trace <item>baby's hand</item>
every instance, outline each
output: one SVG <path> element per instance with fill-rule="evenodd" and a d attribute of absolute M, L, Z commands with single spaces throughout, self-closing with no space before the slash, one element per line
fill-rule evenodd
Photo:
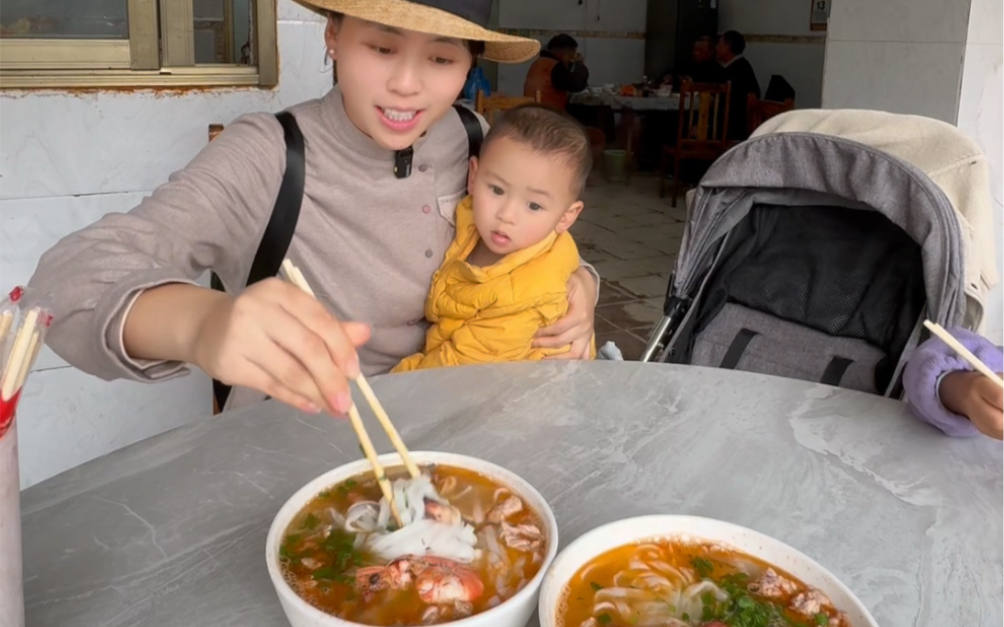
<path fill-rule="evenodd" d="M 954 413 L 967 417 L 980 432 L 999 440 L 1004 439 L 1004 396 L 1001 389 L 987 377 L 977 372 L 957 371 L 944 375 L 940 389 L 940 397 L 945 408 Z"/>

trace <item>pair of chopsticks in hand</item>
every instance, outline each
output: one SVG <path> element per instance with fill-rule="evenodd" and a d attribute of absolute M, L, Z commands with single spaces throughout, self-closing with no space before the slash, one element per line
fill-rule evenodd
<path fill-rule="evenodd" d="M 401 517 L 396 505 L 391 485 L 381 464 L 354 402 L 348 412 L 351 423 L 366 457 L 372 467 L 383 495 L 387 500 L 398 526 L 402 525 Z M 360 373 L 355 381 L 370 407 L 402 459 L 411 477 L 416 478 L 420 476 L 420 471 L 412 459 L 392 422 L 364 376 Z M 289 282 L 311 296 L 317 298 L 302 273 L 289 259 L 284 259 L 281 270 Z"/>
<path fill-rule="evenodd" d="M 939 338 L 954 350 L 976 370 L 987 377 L 998 386 L 1004 389 L 1004 381 L 985 364 L 943 328 L 940 325 L 929 320 L 925 320 L 923 324 L 931 333 Z"/>

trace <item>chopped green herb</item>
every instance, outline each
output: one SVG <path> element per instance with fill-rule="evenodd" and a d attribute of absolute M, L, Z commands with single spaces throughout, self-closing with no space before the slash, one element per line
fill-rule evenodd
<path fill-rule="evenodd" d="M 591 582 L 590 584 L 591 588 L 595 591 L 599 591 L 603 589 L 603 586 L 595 582 Z"/>
<path fill-rule="evenodd" d="M 602 625 L 606 625 L 611 623 L 613 619 L 608 613 L 604 613 L 597 616 L 597 621 Z"/>
<path fill-rule="evenodd" d="M 690 618 L 689 613 L 685 612 L 681 615 L 682 620 L 686 622 L 690 622 Z"/>
<path fill-rule="evenodd" d="M 312 579 L 319 581 L 323 580 L 328 581 L 332 581 L 338 579 L 339 573 L 329 566 L 325 566 L 317 569 L 312 573 Z"/>
<path fill-rule="evenodd" d="M 815 624 L 821 626 L 825 626 L 829 624 L 829 616 L 824 612 L 820 612 L 815 615 Z"/>
<path fill-rule="evenodd" d="M 326 489 L 326 490 L 321 491 L 318 495 L 319 498 L 326 498 L 330 497 L 330 490 Z"/>
<path fill-rule="evenodd" d="M 694 557 L 691 561 L 693 567 L 701 578 L 705 578 L 710 577 L 714 570 L 714 566 L 710 560 L 699 557 Z"/>
<path fill-rule="evenodd" d="M 352 479 L 348 479 L 340 485 L 339 484 L 338 489 L 339 493 L 343 496 L 347 495 L 348 493 L 358 485 L 356 481 Z"/>
<path fill-rule="evenodd" d="M 303 525 L 306 529 L 311 530 L 315 529 L 320 523 L 320 519 L 315 515 L 313 513 L 309 513 L 306 517 L 304 521 Z"/>
<path fill-rule="evenodd" d="M 290 534 L 285 537 L 283 542 L 280 546 L 280 556 L 290 560 L 298 559 L 299 555 L 294 550 L 295 545 L 299 543 L 300 539 L 300 534 Z"/>

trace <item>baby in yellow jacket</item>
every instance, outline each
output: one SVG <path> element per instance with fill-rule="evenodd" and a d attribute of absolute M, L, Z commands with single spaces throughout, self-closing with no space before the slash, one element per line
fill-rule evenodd
<path fill-rule="evenodd" d="M 431 325 L 426 337 L 425 351 L 404 359 L 392 372 L 453 365 L 542 359 L 564 351 L 533 347 L 536 332 L 564 317 L 568 306 L 567 282 L 579 266 L 578 250 L 568 230 L 584 207 L 579 197 L 592 165 L 589 139 L 582 127 L 569 115 L 534 104 L 508 110 L 485 137 L 478 159 L 472 158 L 468 183 L 469 194 L 456 209 L 456 238 L 447 251 L 444 261 L 435 274 L 424 311 Z"/>

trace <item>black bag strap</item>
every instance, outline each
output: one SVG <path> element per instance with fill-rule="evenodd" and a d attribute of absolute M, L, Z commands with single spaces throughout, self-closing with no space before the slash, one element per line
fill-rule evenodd
<path fill-rule="evenodd" d="M 303 136 L 293 115 L 286 110 L 275 115 L 283 128 L 286 147 L 286 168 L 273 210 L 252 264 L 247 280 L 247 285 L 276 276 L 287 253 L 295 231 L 302 204 L 305 181 L 305 154 Z"/>
<path fill-rule="evenodd" d="M 455 104 L 454 107 L 460 117 L 468 136 L 469 156 L 479 156 L 481 146 L 483 139 L 483 130 L 480 121 L 475 113 L 461 104 Z"/>
<path fill-rule="evenodd" d="M 279 191 L 248 276 L 246 286 L 277 275 L 288 250 L 295 231 L 302 204 L 305 182 L 305 153 L 303 135 L 293 115 L 286 110 L 274 115 L 283 127 L 286 149 L 286 165 Z M 222 412 L 232 387 L 213 379 L 213 390 L 218 409 Z M 211 277 L 211 287 L 220 291 L 225 291 L 222 282 L 214 272 Z"/>

